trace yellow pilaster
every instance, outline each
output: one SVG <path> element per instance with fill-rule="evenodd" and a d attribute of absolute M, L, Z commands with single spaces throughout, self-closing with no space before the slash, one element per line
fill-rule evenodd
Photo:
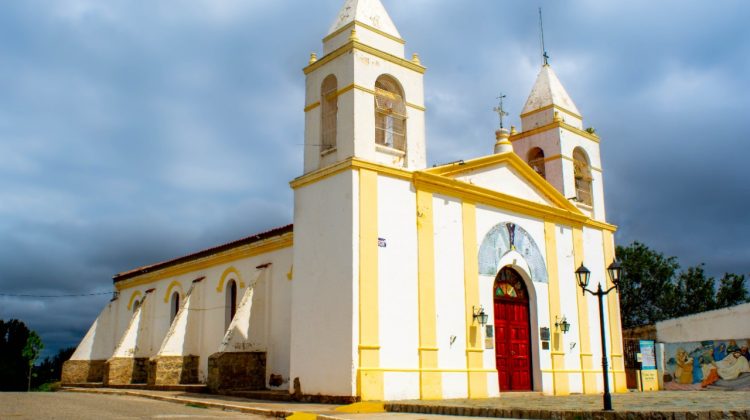
<path fill-rule="evenodd" d="M 476 208 L 474 203 L 463 201 L 462 207 L 463 250 L 464 266 L 465 307 L 466 335 L 466 357 L 468 374 L 469 398 L 487 398 L 487 372 L 474 372 L 473 370 L 483 368 L 483 347 L 481 326 L 473 320 L 473 308 L 480 305 L 479 300 L 478 257 L 476 227 Z"/>
<path fill-rule="evenodd" d="M 624 362 L 621 325 L 619 298 L 619 294 L 611 291 L 607 298 L 608 315 L 610 336 L 608 340 L 611 358 L 611 367 L 614 371 L 613 376 L 614 382 L 613 387 L 616 392 L 627 392 L 627 387 L 624 369 L 625 369 Z M 609 231 L 603 231 L 602 234 L 604 250 L 604 259 L 605 267 L 612 263 L 615 258 L 615 254 L 613 233 Z M 614 286 L 607 274 L 607 288 Z"/>
<path fill-rule="evenodd" d="M 545 221 L 545 246 L 549 284 L 548 283 L 550 327 L 552 325 L 551 359 L 553 375 L 553 389 L 555 395 L 567 395 L 570 393 L 569 388 L 569 381 L 568 374 L 564 372 L 565 368 L 565 353 L 562 347 L 562 332 L 555 327 L 556 317 L 562 317 L 561 309 L 559 275 L 556 238 L 556 226 L 554 222 Z"/>
<path fill-rule="evenodd" d="M 438 368 L 438 358 L 436 316 L 434 262 L 434 232 L 432 203 L 433 199 L 431 193 L 417 190 L 416 196 L 417 214 L 418 270 L 419 320 L 419 348 L 420 374 L 420 395 L 422 399 L 442 399 L 442 373 L 428 370 Z"/>
<path fill-rule="evenodd" d="M 384 400 L 384 387 L 383 372 L 369 369 L 380 368 L 378 278 L 378 219 L 377 172 L 360 169 L 359 174 L 359 320 L 359 348 L 358 392 L 362 400 Z"/>
<path fill-rule="evenodd" d="M 586 296 L 581 295 L 579 287 L 576 284 L 570 285 L 576 288 L 576 293 L 578 310 L 579 340 L 581 367 L 583 374 L 583 393 L 596 393 L 596 375 L 593 371 L 593 356 L 591 348 L 591 338 L 589 322 L 588 306 Z M 573 228 L 573 237 L 575 270 L 584 262 L 584 256 L 583 233 L 582 228 Z"/>

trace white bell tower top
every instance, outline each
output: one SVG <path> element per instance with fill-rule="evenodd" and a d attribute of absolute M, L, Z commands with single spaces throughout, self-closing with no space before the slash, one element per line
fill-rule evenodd
<path fill-rule="evenodd" d="M 423 76 L 425 69 L 415 53 L 410 60 L 405 58 L 405 43 L 380 0 L 347 0 L 323 41 L 323 56 L 313 54 L 306 69 L 305 141 L 304 174 L 322 169 L 352 157 L 409 170 L 426 168 Z"/>

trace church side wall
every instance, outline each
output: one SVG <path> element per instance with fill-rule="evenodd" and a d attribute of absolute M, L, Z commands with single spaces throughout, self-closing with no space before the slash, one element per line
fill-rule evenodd
<path fill-rule="evenodd" d="M 205 277 L 195 289 L 202 314 L 199 320 L 187 327 L 199 329 L 199 333 L 190 335 L 198 343 L 185 343 L 186 348 L 199 349 L 199 378 L 201 382 L 206 382 L 208 357 L 218 351 L 225 332 L 226 318 L 226 287 L 232 279 L 238 284 L 238 300 L 244 293 L 245 287 L 249 286 L 258 265 L 269 263 L 273 264 L 259 278 L 255 285 L 251 318 L 251 333 L 244 348 L 232 351 L 262 351 L 268 353 L 267 376 L 272 373 L 279 374 L 285 379 L 289 379 L 288 353 L 290 329 L 289 306 L 291 288 L 286 274 L 291 270 L 292 250 L 288 245 L 286 248 L 244 258 L 240 258 L 173 276 L 129 287 L 125 285 L 120 291 L 118 302 L 119 319 L 128 322 L 132 315 L 134 300 L 142 298 L 146 290 L 155 289 L 148 298 L 153 300 L 153 317 L 149 327 L 154 345 L 147 353 L 149 357 L 155 356 L 170 326 L 170 305 L 172 292 L 179 291 L 182 303 L 194 280 Z M 128 283 L 138 282 L 137 277 Z"/>
<path fill-rule="evenodd" d="M 357 241 L 359 229 L 358 218 L 359 180 L 357 171 L 347 170 L 317 182 L 295 188 L 295 233 L 290 366 L 292 382 L 298 377 L 302 394 L 318 394 L 332 396 L 356 396 L 355 368 L 358 364 L 356 342 L 358 335 L 358 282 L 359 250 Z"/>

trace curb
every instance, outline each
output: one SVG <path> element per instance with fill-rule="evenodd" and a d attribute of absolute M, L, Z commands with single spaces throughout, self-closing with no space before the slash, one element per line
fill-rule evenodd
<path fill-rule="evenodd" d="M 285 418 L 299 412 L 287 410 L 274 410 L 223 403 L 212 402 L 181 397 L 166 396 L 122 390 L 108 390 L 85 388 L 62 388 L 61 392 L 71 392 L 101 394 L 130 396 L 146 398 L 160 401 L 176 403 L 184 405 L 190 404 L 203 407 L 220 409 L 227 411 L 233 411 L 250 414 L 262 415 L 267 417 L 280 418 Z M 342 418 L 319 414 L 309 413 L 316 415 L 318 420 L 344 420 Z"/>
<path fill-rule="evenodd" d="M 481 417 L 496 417 L 522 419 L 580 420 L 716 420 L 721 419 L 750 420 L 750 410 L 726 411 L 715 410 L 705 411 L 628 411 L 620 410 L 609 412 L 600 411 L 566 410 L 554 411 L 552 410 L 509 408 L 473 407 L 409 404 L 396 403 L 392 404 L 386 403 L 385 408 L 388 412 Z"/>

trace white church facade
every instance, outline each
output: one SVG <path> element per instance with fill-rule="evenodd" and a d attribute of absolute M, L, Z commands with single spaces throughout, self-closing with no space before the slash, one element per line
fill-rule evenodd
<path fill-rule="evenodd" d="M 580 112 L 548 64 L 543 66 L 523 110 L 521 131 L 497 131 L 492 155 L 427 168 L 423 77 L 425 70 L 417 55 L 406 59 L 404 41 L 379 0 L 348 0 L 323 42 L 323 55 L 313 55 L 304 71 L 306 80 L 304 169 L 302 175 L 291 182 L 295 197 L 293 224 L 196 253 L 116 275 L 113 283 L 118 294 L 100 314 L 64 369 L 64 383 L 103 382 L 107 385 L 149 384 L 154 385 L 207 384 L 212 390 L 235 389 L 287 390 L 297 396 L 325 396 L 367 400 L 485 398 L 511 391 L 540 391 L 550 395 L 603 392 L 598 306 L 594 297 L 582 295 L 573 272 L 583 264 L 591 270 L 591 283 L 612 286 L 606 268 L 614 259 L 614 226 L 606 222 L 598 135 L 584 128 Z M 611 292 L 604 301 L 605 336 L 611 361 L 609 377 L 615 391 L 626 391 L 618 295 Z"/>

